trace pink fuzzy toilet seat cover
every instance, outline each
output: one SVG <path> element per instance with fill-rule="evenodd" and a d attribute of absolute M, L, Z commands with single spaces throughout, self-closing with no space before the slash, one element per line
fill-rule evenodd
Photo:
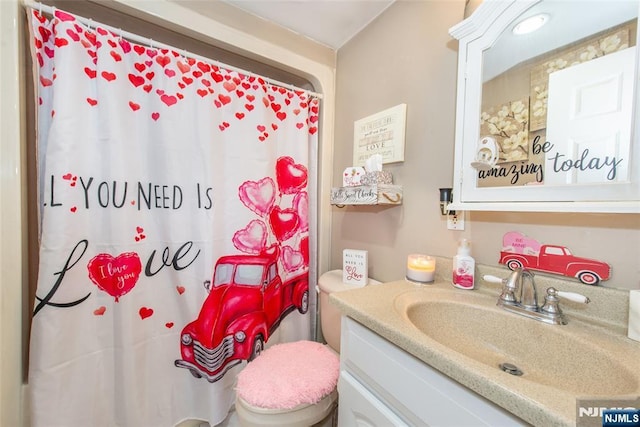
<path fill-rule="evenodd" d="M 314 404 L 333 391 L 337 385 L 339 373 L 339 357 L 331 350 L 324 345 L 313 341 L 299 341 L 275 345 L 266 350 L 250 363 L 246 367 L 238 376 L 236 389 L 238 396 L 251 405 L 262 408 L 273 409 L 291 409 L 303 404 Z"/>

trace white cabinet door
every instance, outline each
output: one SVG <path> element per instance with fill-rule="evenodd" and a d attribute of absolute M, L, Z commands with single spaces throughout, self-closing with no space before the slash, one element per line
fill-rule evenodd
<path fill-rule="evenodd" d="M 338 388 L 340 401 L 338 409 L 338 427 L 370 427 L 393 426 L 401 427 L 408 426 L 351 375 L 343 370 L 340 375 L 340 380 Z"/>
<path fill-rule="evenodd" d="M 526 425 L 522 420 L 431 367 L 352 319 L 343 316 L 341 346 L 341 374 L 338 385 L 339 397 L 339 425 L 346 427 L 371 425 L 380 427 L 409 425 L 413 427 L 444 426 L 469 427 L 492 426 L 510 427 Z"/>

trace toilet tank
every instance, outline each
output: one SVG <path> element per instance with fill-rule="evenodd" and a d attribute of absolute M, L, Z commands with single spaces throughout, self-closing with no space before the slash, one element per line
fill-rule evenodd
<path fill-rule="evenodd" d="M 343 274 L 342 270 L 332 270 L 321 275 L 318 280 L 319 296 L 319 311 L 322 334 L 327 343 L 334 351 L 339 352 L 340 348 L 341 322 L 341 311 L 329 302 L 329 294 L 333 292 L 338 292 L 348 290 L 355 289 L 359 286 L 349 284 L 345 284 L 342 280 Z M 370 278 L 368 285 L 381 283 Z"/>

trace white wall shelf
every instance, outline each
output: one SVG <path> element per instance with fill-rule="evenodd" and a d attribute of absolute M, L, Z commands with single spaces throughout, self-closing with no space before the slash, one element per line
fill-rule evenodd
<path fill-rule="evenodd" d="M 346 187 L 335 187 L 331 189 L 331 204 L 336 206 L 357 205 L 398 205 L 402 204 L 403 194 L 402 186 L 389 184 L 375 184 L 373 185 L 365 185 Z"/>

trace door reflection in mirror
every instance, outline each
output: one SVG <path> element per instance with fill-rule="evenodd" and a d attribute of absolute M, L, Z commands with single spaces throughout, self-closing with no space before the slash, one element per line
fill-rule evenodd
<path fill-rule="evenodd" d="M 548 186 L 577 184 L 625 182 L 629 180 L 632 142 L 634 87 L 638 1 L 616 1 L 615 6 L 606 1 L 592 1 L 587 8 L 579 2 L 549 0 L 541 2 L 527 10 L 502 32 L 494 44 L 483 52 L 483 77 L 479 136 L 475 157 L 469 164 L 476 169 L 477 187 L 494 187 L 542 184 Z M 538 31 L 524 36 L 515 36 L 511 29 L 522 19 L 544 12 L 549 15 L 549 22 Z M 493 163 L 480 160 L 487 153 L 480 142 L 493 138 L 497 147 L 497 160 Z"/>

